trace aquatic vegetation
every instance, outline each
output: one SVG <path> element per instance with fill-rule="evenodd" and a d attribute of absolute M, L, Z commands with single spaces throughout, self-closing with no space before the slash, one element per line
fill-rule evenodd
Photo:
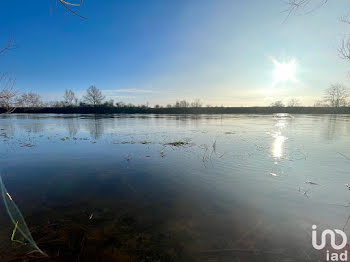
<path fill-rule="evenodd" d="M 209 156 L 208 150 L 209 150 L 207 145 L 206 144 L 201 146 L 204 148 L 204 152 L 202 157 L 202 161 L 205 162 L 208 160 Z"/>
<path fill-rule="evenodd" d="M 134 144 L 137 142 L 133 141 L 125 141 L 121 142 L 121 144 Z"/>
<path fill-rule="evenodd" d="M 306 184 L 317 185 L 319 185 L 317 183 L 313 182 L 310 180 L 309 180 L 305 182 Z"/>
<path fill-rule="evenodd" d="M 20 147 L 34 147 L 34 145 L 33 144 L 25 143 L 27 144 L 24 144 Z"/>
<path fill-rule="evenodd" d="M 307 196 L 305 197 L 309 198 L 308 192 L 309 194 L 310 189 L 309 189 L 305 191 L 303 189 L 303 192 L 299 186 L 298 192 L 302 193 L 302 195 Z"/>
<path fill-rule="evenodd" d="M 47 254 L 42 251 L 37 245 L 33 239 L 31 235 L 30 231 L 26 223 L 22 214 L 5 187 L 5 186 L 0 175 L 0 184 L 2 197 L 6 208 L 6 210 L 11 220 L 14 225 L 14 229 L 11 238 L 12 241 L 20 242 L 16 240 L 14 240 L 14 236 L 18 230 L 26 240 L 36 249 L 34 250 L 45 256 L 47 256 Z"/>
<path fill-rule="evenodd" d="M 14 239 L 15 234 L 17 230 L 18 225 L 18 221 L 17 221 L 13 230 L 11 237 L 11 241 L 18 242 L 22 243 L 23 242 Z"/>
<path fill-rule="evenodd" d="M 204 150 L 202 157 L 202 162 L 205 162 L 203 163 L 210 161 L 211 163 L 213 155 L 219 158 L 223 157 L 225 154 L 226 153 L 218 154 L 217 149 L 217 140 L 216 138 L 211 146 L 211 150 L 210 147 L 206 144 L 204 144 L 199 147 L 200 148 Z"/>
<path fill-rule="evenodd" d="M 167 143 L 167 145 L 178 146 L 182 146 L 188 144 L 187 142 L 181 141 L 175 141 L 177 142 L 173 142 Z"/>
<path fill-rule="evenodd" d="M 342 153 L 338 152 L 337 153 L 345 158 L 345 159 L 350 160 L 350 157 L 349 157 L 346 155 Z"/>
<path fill-rule="evenodd" d="M 212 147 L 213 151 L 212 152 L 216 153 L 216 145 L 217 139 L 215 139 L 214 143 L 213 141 Z"/>
<path fill-rule="evenodd" d="M 121 144 L 137 144 L 139 143 L 144 145 L 151 144 L 152 142 L 144 140 L 144 141 L 137 142 L 135 141 L 123 141 L 119 143 Z M 115 144 L 120 144 L 116 142 Z"/>
<path fill-rule="evenodd" d="M 176 141 L 167 143 L 164 145 L 168 145 L 178 147 L 188 145 L 191 143 L 187 140 L 182 140 L 184 141 Z"/>

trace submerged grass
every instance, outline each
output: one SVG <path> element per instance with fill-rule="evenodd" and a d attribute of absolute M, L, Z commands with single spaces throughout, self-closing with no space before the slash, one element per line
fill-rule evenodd
<path fill-rule="evenodd" d="M 11 220 L 14 225 L 14 229 L 11 238 L 11 240 L 17 242 L 21 242 L 13 239 L 17 230 L 21 233 L 24 238 L 34 247 L 35 251 L 36 251 L 45 256 L 47 256 L 47 254 L 40 249 L 35 242 L 32 237 L 29 229 L 24 219 L 24 218 L 19 209 L 8 192 L 2 180 L 1 175 L 0 178 L 0 184 L 2 196 L 6 209 L 7 212 Z"/>
<path fill-rule="evenodd" d="M 190 141 L 188 140 L 178 140 L 180 141 L 176 141 L 163 144 L 166 145 L 168 145 L 176 147 L 185 146 L 190 144 Z"/>
<path fill-rule="evenodd" d="M 349 157 L 346 155 L 342 153 L 338 152 L 337 153 L 345 158 L 345 159 L 350 160 L 350 157 Z"/>
<path fill-rule="evenodd" d="M 11 237 L 11 241 L 16 242 L 23 244 L 23 242 L 18 240 L 15 240 L 14 237 L 18 227 L 18 221 L 17 221 L 13 230 Z"/>

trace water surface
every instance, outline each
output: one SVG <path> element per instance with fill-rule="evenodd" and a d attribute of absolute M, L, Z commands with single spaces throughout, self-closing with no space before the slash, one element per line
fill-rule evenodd
<path fill-rule="evenodd" d="M 345 115 L 202 115 L 198 116 L 174 115 L 38 115 L 15 114 L 0 116 L 0 169 L 4 183 L 21 210 L 38 245 L 50 255 L 50 261 L 316 261 L 324 255 L 311 247 L 311 227 L 314 223 L 320 228 L 340 228 L 349 233 L 350 227 L 345 224 L 350 214 L 350 192 L 344 184 L 350 183 L 350 117 Z M 26 255 L 30 247 L 10 242 L 13 228 L 2 202 L 0 212 L 0 261 L 14 261 L 24 256 L 35 261 L 34 255 Z"/>

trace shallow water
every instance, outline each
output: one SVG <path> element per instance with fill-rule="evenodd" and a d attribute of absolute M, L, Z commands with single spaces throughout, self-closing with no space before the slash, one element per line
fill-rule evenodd
<path fill-rule="evenodd" d="M 344 184 L 350 183 L 350 115 L 207 115 L 195 116 L 173 115 L 28 115 L 0 115 L 0 168 L 4 184 L 21 210 L 39 247 L 49 254 L 52 261 L 291 261 L 314 261 L 324 258 L 322 252 L 313 249 L 311 243 L 311 227 L 314 223 L 320 228 L 339 228 L 348 233 L 350 229 L 346 222 L 350 214 L 350 192 Z M 10 241 L 13 228 L 2 202 L 0 212 L 0 261 L 15 261 L 26 256 L 30 248 Z M 177 145 L 170 144 L 178 141 L 185 143 Z M 29 256 L 29 262 L 37 259 Z"/>

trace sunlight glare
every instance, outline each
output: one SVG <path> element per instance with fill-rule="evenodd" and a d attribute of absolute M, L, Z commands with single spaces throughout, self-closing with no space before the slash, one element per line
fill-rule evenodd
<path fill-rule="evenodd" d="M 296 75 L 295 77 L 296 69 L 296 63 L 294 59 L 293 59 L 288 62 L 278 62 L 277 60 L 273 59 L 273 62 L 275 66 L 274 73 L 274 84 L 277 84 L 281 82 L 296 81 Z"/>
<path fill-rule="evenodd" d="M 276 158 L 280 159 L 283 155 L 283 146 L 286 139 L 285 137 L 281 135 L 277 135 L 275 138 L 273 145 L 273 157 Z"/>

